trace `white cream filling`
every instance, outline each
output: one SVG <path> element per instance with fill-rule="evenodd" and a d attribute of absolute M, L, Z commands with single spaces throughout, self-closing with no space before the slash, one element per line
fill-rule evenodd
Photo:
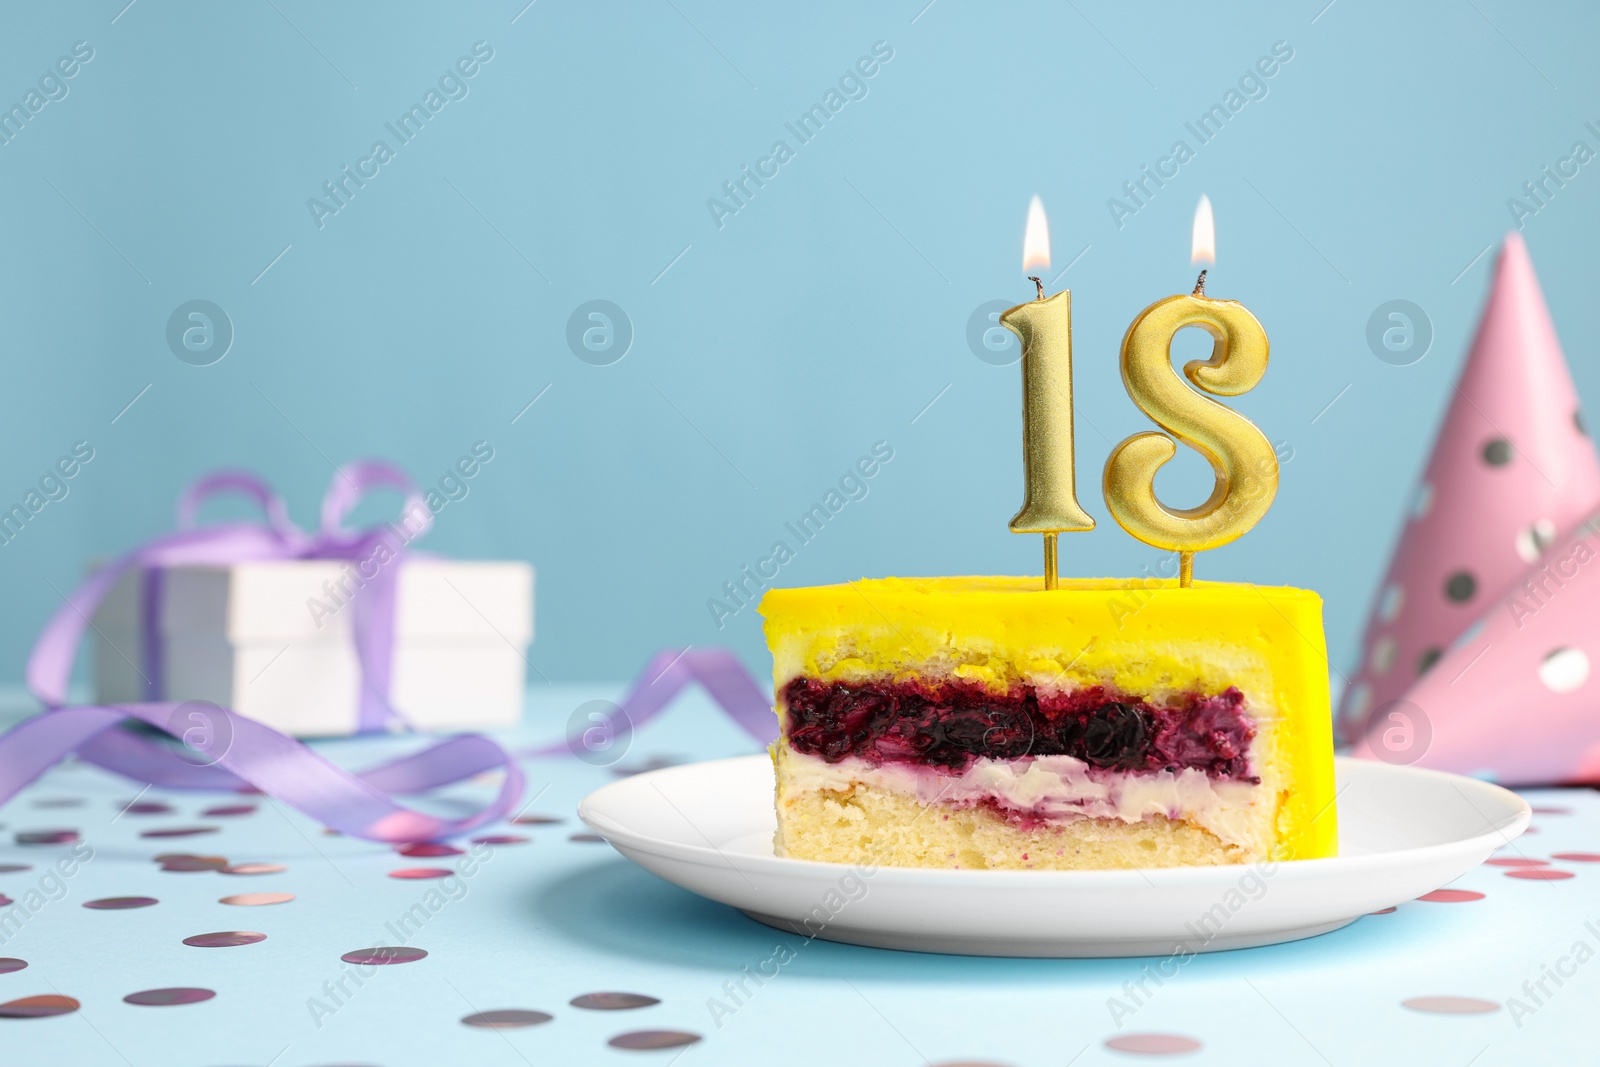
<path fill-rule="evenodd" d="M 1071 756 L 1054 755 L 1007 760 L 979 757 L 959 775 L 940 768 L 891 763 L 876 766 L 853 756 L 831 764 L 816 756 L 784 750 L 779 802 L 785 794 L 848 790 L 854 783 L 915 797 L 924 804 L 943 803 L 959 806 L 990 802 L 1035 818 L 1064 821 L 1080 818 L 1114 818 L 1131 823 L 1156 815 L 1194 823 L 1228 844 L 1252 850 L 1271 843 L 1263 806 L 1270 798 L 1258 784 L 1214 779 L 1198 769 L 1132 774 L 1099 770 Z"/>

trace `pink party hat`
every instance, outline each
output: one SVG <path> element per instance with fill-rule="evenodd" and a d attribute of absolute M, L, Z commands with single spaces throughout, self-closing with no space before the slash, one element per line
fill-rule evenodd
<path fill-rule="evenodd" d="M 1600 461 L 1583 428 L 1576 393 L 1522 237 L 1513 231 L 1504 241 L 1486 308 L 1364 635 L 1362 663 L 1346 692 L 1339 716 L 1340 733 L 1348 740 L 1360 736 L 1367 722 L 1428 674 L 1454 639 L 1501 597 L 1524 570 L 1539 562 L 1556 539 L 1600 505 Z"/>
<path fill-rule="evenodd" d="M 1403 698 L 1375 710 L 1352 754 L 1480 776 L 1509 785 L 1541 785 L 1600 781 L 1600 671 L 1600 619 L 1594 608 L 1600 597 L 1600 521 L 1600 514 L 1557 542 L 1510 587 Z"/>

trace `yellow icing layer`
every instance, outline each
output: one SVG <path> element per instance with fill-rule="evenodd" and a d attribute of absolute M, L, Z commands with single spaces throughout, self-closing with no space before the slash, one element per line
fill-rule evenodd
<path fill-rule="evenodd" d="M 1059 590 L 1044 592 L 1037 577 L 955 577 L 921 579 L 868 579 L 842 585 L 770 590 L 761 602 L 777 692 L 799 675 L 827 682 L 951 677 L 978 682 L 998 691 L 1023 681 L 1047 692 L 1104 685 L 1159 705 L 1189 692 L 1213 696 L 1234 685 L 1246 694 L 1246 708 L 1259 724 L 1251 759 L 1265 786 L 1278 791 L 1276 859 L 1334 856 L 1337 844 L 1327 660 L 1319 596 L 1302 589 L 1204 581 L 1182 590 L 1175 580 L 1063 579 Z"/>

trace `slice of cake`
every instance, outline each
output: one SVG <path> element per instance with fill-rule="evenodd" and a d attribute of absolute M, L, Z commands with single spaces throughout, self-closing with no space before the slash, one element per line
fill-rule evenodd
<path fill-rule="evenodd" d="M 978 869 L 1086 869 L 1228 864 L 1334 855 L 1336 828 L 1327 663 L 1319 596 L 1305 590 L 1225 583 L 1063 579 L 1057 591 L 1041 591 L 1038 578 L 870 579 L 844 585 L 771 590 L 760 604 L 771 653 L 781 734 L 775 746 L 778 855 L 843 863 Z"/>

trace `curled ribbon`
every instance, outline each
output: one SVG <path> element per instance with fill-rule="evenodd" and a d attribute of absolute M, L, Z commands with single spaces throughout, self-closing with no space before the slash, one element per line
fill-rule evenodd
<path fill-rule="evenodd" d="M 66 693 L 78 647 L 96 607 L 124 573 L 144 569 L 145 678 L 152 698 L 161 695 L 159 635 L 160 570 L 173 565 L 226 565 L 255 560 L 327 559 L 380 562 L 353 603 L 352 627 L 361 680 L 359 728 L 381 730 L 397 718 L 388 700 L 393 648 L 396 576 L 406 543 L 431 525 L 431 514 L 414 484 L 398 469 L 378 461 L 360 461 L 337 470 L 323 501 L 320 529 L 310 534 L 292 525 L 282 500 L 258 478 L 246 472 L 222 471 L 204 477 L 185 492 L 178 503 L 179 530 L 134 549 L 87 579 L 45 625 L 26 668 L 29 688 L 48 709 L 0 735 L 0 805 L 69 753 L 126 777 L 171 789 L 258 790 L 349 836 L 391 843 L 426 841 L 462 834 L 507 816 L 523 792 L 523 773 L 498 744 L 479 735 L 463 735 L 354 775 L 333 764 L 307 746 L 256 721 L 215 705 L 158 700 L 112 705 L 67 706 Z M 497 797 L 478 812 L 462 818 L 445 818 L 402 807 L 390 795 L 430 790 L 497 768 L 505 772 Z M 344 528 L 344 521 L 367 491 L 382 486 L 404 493 L 403 527 Z M 203 501 L 225 491 L 247 495 L 261 506 L 266 523 L 233 522 L 197 527 L 194 520 Z M 189 746 L 180 750 L 119 727 L 130 718 L 175 737 Z"/>

